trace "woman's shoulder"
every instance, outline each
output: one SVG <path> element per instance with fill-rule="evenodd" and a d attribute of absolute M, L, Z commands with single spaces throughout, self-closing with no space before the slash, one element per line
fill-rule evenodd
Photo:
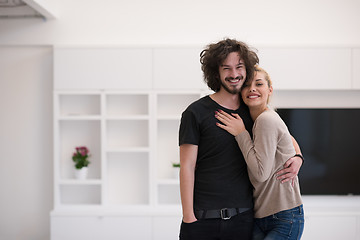
<path fill-rule="evenodd" d="M 256 121 L 258 125 L 262 125 L 264 127 L 269 127 L 274 128 L 275 126 L 279 127 L 283 127 L 285 124 L 279 115 L 273 110 L 269 109 L 260 114 L 257 118 Z"/>
<path fill-rule="evenodd" d="M 281 120 L 280 116 L 273 110 L 269 109 L 265 111 L 260 114 L 256 120 L 261 121 L 276 121 Z"/>

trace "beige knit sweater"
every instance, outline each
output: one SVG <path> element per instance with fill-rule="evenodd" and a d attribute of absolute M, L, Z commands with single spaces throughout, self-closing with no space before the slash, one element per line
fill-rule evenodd
<path fill-rule="evenodd" d="M 247 131 L 245 131 L 235 137 L 244 156 L 248 167 L 249 176 L 254 188 L 253 197 L 254 195 L 254 209 L 256 218 L 262 218 L 278 212 L 296 207 L 302 204 L 299 184 L 296 176 L 294 188 L 290 182 L 282 183 L 276 179 L 276 172 L 282 169 L 285 162 L 296 154 L 292 141 L 291 136 L 285 124 L 276 112 L 272 110 L 266 110 L 258 116 L 254 123 L 253 130 L 253 141 Z"/>

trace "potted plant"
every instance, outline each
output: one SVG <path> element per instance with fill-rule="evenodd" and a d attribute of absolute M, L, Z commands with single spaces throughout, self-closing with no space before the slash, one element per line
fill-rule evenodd
<path fill-rule="evenodd" d="M 88 166 L 90 163 L 91 162 L 87 159 L 90 157 L 88 148 L 85 146 L 75 147 L 76 151 L 73 153 L 72 160 L 74 161 L 75 165 L 75 177 L 78 179 L 86 179 L 87 176 Z"/>

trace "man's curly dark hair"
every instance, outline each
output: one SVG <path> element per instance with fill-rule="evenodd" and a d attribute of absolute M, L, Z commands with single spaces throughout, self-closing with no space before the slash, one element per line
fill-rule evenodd
<path fill-rule="evenodd" d="M 227 57 L 230 53 L 235 52 L 239 53 L 240 57 L 244 62 L 246 70 L 246 79 L 244 80 L 252 79 L 254 72 L 254 66 L 259 63 L 259 59 L 255 51 L 251 49 L 248 45 L 243 42 L 232 39 L 227 38 L 217 43 L 209 44 L 206 49 L 203 50 L 200 55 L 200 61 L 202 65 L 201 70 L 202 68 L 205 83 L 207 84 L 209 88 L 216 92 L 220 91 L 221 83 L 219 72 L 219 67 Z"/>

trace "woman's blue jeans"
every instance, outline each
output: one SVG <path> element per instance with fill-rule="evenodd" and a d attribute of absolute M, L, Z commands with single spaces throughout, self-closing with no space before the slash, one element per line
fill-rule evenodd
<path fill-rule="evenodd" d="M 272 215 L 262 218 L 255 218 L 254 224 L 253 239 L 254 240 L 297 240 L 301 238 L 303 232 L 304 226 L 304 218 L 303 205 L 288 210 L 282 211 Z"/>

